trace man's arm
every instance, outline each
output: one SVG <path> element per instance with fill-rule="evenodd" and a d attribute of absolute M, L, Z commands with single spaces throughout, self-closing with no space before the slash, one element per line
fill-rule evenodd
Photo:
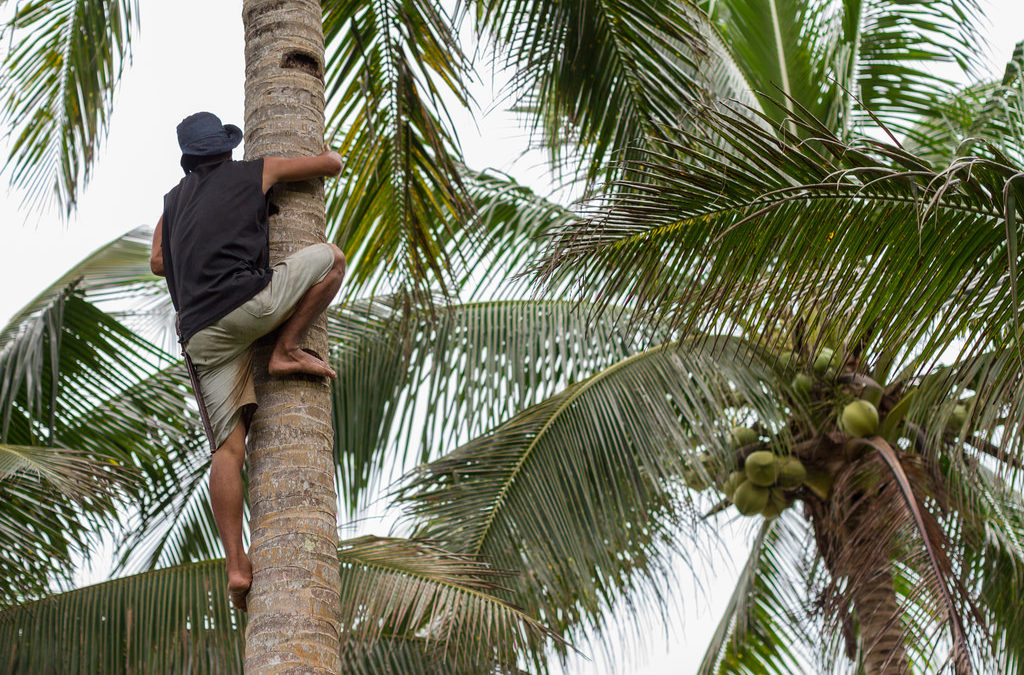
<path fill-rule="evenodd" d="M 340 173 L 342 166 L 342 159 L 336 151 L 326 151 L 318 156 L 293 158 L 273 157 L 264 157 L 263 174 L 263 192 L 267 193 L 273 185 L 279 182 L 287 182 L 307 180 L 311 178 L 336 176 Z"/>
<path fill-rule="evenodd" d="M 150 260 L 151 271 L 158 276 L 165 276 L 162 251 L 162 215 L 154 232 Z"/>

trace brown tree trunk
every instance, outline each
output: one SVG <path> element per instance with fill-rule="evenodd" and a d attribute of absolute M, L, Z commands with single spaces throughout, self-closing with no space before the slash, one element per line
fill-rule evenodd
<path fill-rule="evenodd" d="M 245 672 L 250 673 L 340 673 L 340 588 L 330 392 L 325 382 L 295 378 L 269 379 L 266 370 L 269 348 L 257 349 L 256 388 L 260 406 L 251 428 L 248 450 L 251 543 L 250 556 L 255 574 L 248 600 L 249 618 L 246 636 Z M 324 53 L 321 9 L 318 0 L 243 0 L 246 66 L 245 99 L 246 157 L 311 155 L 323 151 L 324 117 Z M 309 244 L 324 241 L 325 209 L 322 180 L 278 186 L 271 192 L 270 246 L 272 263 Z M 326 332 L 323 318 L 307 339 L 309 347 L 326 356 Z"/>
<path fill-rule="evenodd" d="M 851 589 L 854 604 L 860 628 L 860 639 L 864 654 L 863 658 L 866 675 L 904 675 L 909 672 L 906 655 L 900 609 L 897 603 L 892 576 L 887 567 L 881 567 L 873 573 L 858 578 Z"/>

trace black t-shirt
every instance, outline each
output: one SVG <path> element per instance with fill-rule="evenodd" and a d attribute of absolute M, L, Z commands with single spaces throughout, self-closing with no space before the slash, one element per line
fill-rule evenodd
<path fill-rule="evenodd" d="M 263 159 L 251 161 L 226 161 L 198 166 L 164 197 L 162 249 L 167 284 L 175 307 L 179 314 L 181 338 L 187 340 L 198 331 L 212 324 L 248 300 L 265 287 L 270 281 L 267 201 L 262 189 Z"/>

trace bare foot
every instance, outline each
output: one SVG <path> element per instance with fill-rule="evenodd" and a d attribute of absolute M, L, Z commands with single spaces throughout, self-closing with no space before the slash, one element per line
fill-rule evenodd
<path fill-rule="evenodd" d="M 247 595 L 251 586 L 252 580 L 252 571 L 250 562 L 246 556 L 242 556 L 237 569 L 229 569 L 227 573 L 228 581 L 229 598 L 234 606 L 243 612 L 247 612 Z"/>
<path fill-rule="evenodd" d="M 288 350 L 276 346 L 268 364 L 269 375 L 276 377 L 281 377 L 300 374 L 327 377 L 331 379 L 336 379 L 337 375 L 329 365 L 310 351 L 296 348 Z"/>

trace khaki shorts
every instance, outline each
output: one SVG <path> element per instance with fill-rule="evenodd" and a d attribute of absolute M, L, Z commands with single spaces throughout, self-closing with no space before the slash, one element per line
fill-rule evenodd
<path fill-rule="evenodd" d="M 273 273 L 270 283 L 249 300 L 216 322 L 194 334 L 185 347 L 196 368 L 213 432 L 211 451 L 221 446 L 242 418 L 247 424 L 257 405 L 254 388 L 252 343 L 275 329 L 290 317 L 297 303 L 309 288 L 323 280 L 334 264 L 334 252 L 328 244 L 316 244 L 297 251 L 272 267 Z"/>

